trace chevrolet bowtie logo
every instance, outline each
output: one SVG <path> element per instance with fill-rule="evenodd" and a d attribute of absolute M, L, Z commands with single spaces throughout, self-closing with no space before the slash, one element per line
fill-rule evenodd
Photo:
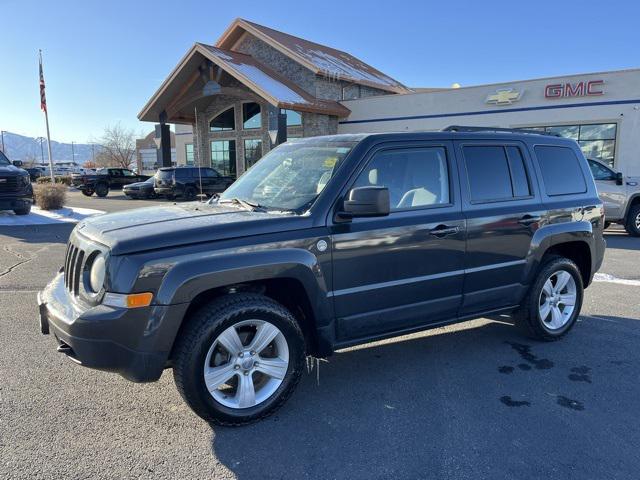
<path fill-rule="evenodd" d="M 519 100 L 522 96 L 522 92 L 517 90 L 513 88 L 508 88 L 506 89 L 499 89 L 493 94 L 488 95 L 485 101 L 487 104 L 504 105 L 510 105 Z"/>

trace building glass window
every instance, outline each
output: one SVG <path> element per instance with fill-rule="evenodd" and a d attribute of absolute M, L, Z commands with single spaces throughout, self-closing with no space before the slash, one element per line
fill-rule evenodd
<path fill-rule="evenodd" d="M 287 116 L 287 120 L 286 122 L 288 127 L 301 126 L 302 124 L 302 118 L 300 113 L 292 110 L 285 110 L 285 112 Z"/>
<path fill-rule="evenodd" d="M 214 118 L 210 122 L 210 132 L 231 131 L 235 129 L 235 109 L 231 107 Z"/>
<path fill-rule="evenodd" d="M 187 143 L 189 144 L 185 144 L 185 151 L 186 165 L 194 165 L 194 145 L 191 143 Z"/>
<path fill-rule="evenodd" d="M 244 139 L 244 152 L 245 170 L 247 170 L 257 162 L 262 156 L 262 139 Z"/>
<path fill-rule="evenodd" d="M 218 171 L 221 175 L 228 176 L 236 176 L 236 146 L 234 140 L 220 140 L 211 142 L 211 167 Z"/>
<path fill-rule="evenodd" d="M 587 124 L 573 125 L 551 126 L 529 127 L 524 128 L 544 131 L 576 140 L 584 153 L 585 157 L 599 160 L 613 168 L 614 164 L 615 145 L 617 129 L 617 124 L 613 123 L 607 123 L 605 124 Z"/>
<path fill-rule="evenodd" d="M 243 111 L 243 129 L 261 129 L 261 108 L 259 104 L 254 102 L 250 102 L 248 103 L 244 103 L 242 107 Z"/>

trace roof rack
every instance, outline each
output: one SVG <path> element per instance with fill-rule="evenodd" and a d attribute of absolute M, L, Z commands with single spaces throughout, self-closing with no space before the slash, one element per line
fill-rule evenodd
<path fill-rule="evenodd" d="M 511 128 L 489 127 L 469 126 L 455 125 L 451 125 L 442 129 L 442 131 L 451 132 L 485 132 L 490 131 L 496 132 L 519 133 L 526 134 L 541 135 L 554 136 L 559 137 L 560 135 L 553 133 L 542 131 L 523 129 Z"/>

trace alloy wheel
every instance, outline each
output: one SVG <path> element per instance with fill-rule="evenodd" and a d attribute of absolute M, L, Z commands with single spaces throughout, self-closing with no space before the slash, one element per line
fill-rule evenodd
<path fill-rule="evenodd" d="M 577 298 L 577 288 L 575 280 L 571 274 L 564 270 L 559 270 L 551 274 L 544 284 L 539 299 L 539 316 L 546 328 L 550 330 L 558 330 L 565 326 L 570 319 L 574 311 Z"/>
<path fill-rule="evenodd" d="M 289 349 L 283 333 L 274 325 L 266 321 L 254 319 L 242 321 L 224 330 L 214 341 L 207 353 L 204 364 L 204 378 L 207 389 L 214 399 L 224 406 L 235 409 L 241 409 L 253 407 L 267 400 L 281 385 L 288 370 L 289 362 Z"/>

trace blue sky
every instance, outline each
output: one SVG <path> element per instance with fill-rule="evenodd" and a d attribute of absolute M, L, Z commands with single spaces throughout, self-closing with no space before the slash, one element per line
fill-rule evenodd
<path fill-rule="evenodd" d="M 241 17 L 352 53 L 409 86 L 449 86 L 454 82 L 467 85 L 567 74 L 640 67 L 640 40 L 637 33 L 640 10 L 639 1 L 516 1 L 419 1 L 368 2 L 323 0 L 319 1 L 174 1 L 148 0 L 68 1 L 0 0 L 0 129 L 31 136 L 44 135 L 44 119 L 39 107 L 37 50 L 43 48 L 52 140 L 83 142 L 98 138 L 106 125 L 119 122 L 140 132 L 150 131 L 153 125 L 137 122 L 136 114 L 194 41 L 214 43 L 234 17 Z"/>

